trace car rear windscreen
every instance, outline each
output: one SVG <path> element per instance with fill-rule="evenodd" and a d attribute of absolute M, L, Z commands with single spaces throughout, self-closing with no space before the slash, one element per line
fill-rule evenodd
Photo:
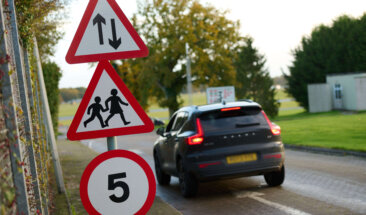
<path fill-rule="evenodd" d="M 220 131 L 218 132 L 227 131 L 235 131 L 233 130 L 256 126 L 267 125 L 267 123 L 259 107 L 242 107 L 238 110 L 234 110 L 224 111 L 218 110 L 205 113 L 199 116 L 204 132 L 211 132 Z"/>

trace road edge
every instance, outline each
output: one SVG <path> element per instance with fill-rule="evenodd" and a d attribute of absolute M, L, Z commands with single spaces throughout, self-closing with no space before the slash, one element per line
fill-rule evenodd
<path fill-rule="evenodd" d="M 366 159 L 366 152 L 362 152 L 349 150 L 333 149 L 327 148 L 314 147 L 306 146 L 293 145 L 289 144 L 284 144 L 286 150 L 287 149 L 303 151 L 318 153 L 334 155 L 343 156 L 354 156 L 364 158 Z"/>

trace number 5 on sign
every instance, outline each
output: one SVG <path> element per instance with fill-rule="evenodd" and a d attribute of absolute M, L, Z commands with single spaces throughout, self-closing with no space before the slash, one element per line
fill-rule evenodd
<path fill-rule="evenodd" d="M 129 189 L 128 185 L 124 182 L 123 181 L 119 181 L 115 182 L 115 179 L 124 178 L 126 178 L 126 173 L 124 172 L 122 173 L 108 175 L 108 189 L 110 190 L 114 190 L 118 187 L 122 188 L 123 192 L 123 194 L 121 197 L 117 197 L 114 194 L 108 197 L 114 202 L 119 203 L 123 202 L 127 200 L 129 196 Z"/>
<path fill-rule="evenodd" d="M 156 184 L 153 172 L 145 160 L 138 155 L 132 152 L 124 150 L 112 150 L 104 153 L 98 156 L 88 164 L 82 176 L 80 186 L 80 194 L 83 205 L 89 214 L 106 214 L 111 215 L 116 214 L 145 214 L 150 208 L 154 200 L 156 189 Z"/>

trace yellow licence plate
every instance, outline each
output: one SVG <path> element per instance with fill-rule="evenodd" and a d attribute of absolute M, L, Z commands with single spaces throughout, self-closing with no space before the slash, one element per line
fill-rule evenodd
<path fill-rule="evenodd" d="M 257 160 L 257 154 L 255 153 L 249 153 L 251 154 L 247 154 L 235 155 L 226 157 L 227 162 L 228 164 L 232 164 L 246 162 L 253 161 Z"/>

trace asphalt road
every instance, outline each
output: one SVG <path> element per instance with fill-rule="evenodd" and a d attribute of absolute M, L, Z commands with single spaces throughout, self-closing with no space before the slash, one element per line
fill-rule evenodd
<path fill-rule="evenodd" d="M 157 186 L 157 195 L 184 214 L 282 214 L 292 214 L 296 215 L 309 214 L 366 214 L 366 159 L 349 156 L 335 156 L 290 150 L 286 150 L 286 178 L 284 183 L 281 187 L 271 188 L 267 186 L 262 176 L 217 181 L 200 184 L 198 196 L 191 199 L 185 199 L 180 195 L 178 181 L 174 176 L 170 186 Z M 154 133 L 143 134 L 118 137 L 118 148 L 132 150 L 143 157 L 154 169 L 152 151 L 153 143 L 158 136 Z M 86 140 L 81 142 L 98 152 L 103 152 L 107 150 L 106 143 L 106 137 L 102 139 Z"/>

